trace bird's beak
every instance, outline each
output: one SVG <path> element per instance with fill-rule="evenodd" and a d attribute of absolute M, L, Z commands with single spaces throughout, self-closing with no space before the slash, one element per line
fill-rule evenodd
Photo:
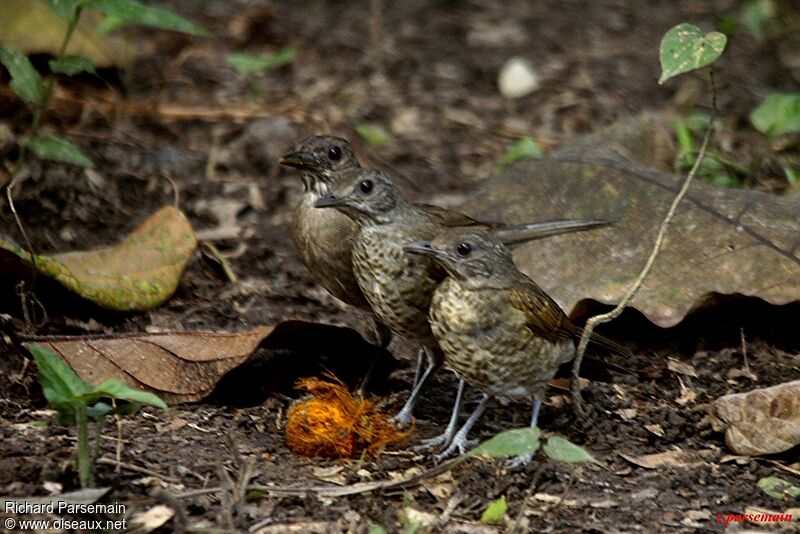
<path fill-rule="evenodd" d="M 403 248 L 404 251 L 409 253 L 432 257 L 438 257 L 440 254 L 440 250 L 434 247 L 430 241 L 418 241 L 407 244 Z"/>
<path fill-rule="evenodd" d="M 308 155 L 304 152 L 289 152 L 279 158 L 278 162 L 282 165 L 303 169 L 307 169 L 312 167 L 313 163 Z"/>
<path fill-rule="evenodd" d="M 317 208 L 336 207 L 340 206 L 345 205 L 347 199 L 338 197 L 332 193 L 326 195 L 321 197 L 315 201 L 314 206 Z"/>

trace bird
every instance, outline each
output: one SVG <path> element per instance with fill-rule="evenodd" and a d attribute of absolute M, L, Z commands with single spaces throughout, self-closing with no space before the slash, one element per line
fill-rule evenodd
<path fill-rule="evenodd" d="M 430 259 L 446 271 L 447 276 L 433 292 L 429 313 L 431 332 L 444 354 L 447 366 L 463 381 L 483 392 L 478 405 L 444 450 L 435 459 L 441 460 L 457 452 L 464 453 L 468 445 L 468 434 L 484 411 L 491 397 L 513 398 L 533 396 L 530 426 L 536 427 L 546 385 L 561 365 L 575 357 L 575 341 L 581 331 L 547 293 L 531 279 L 517 269 L 511 251 L 500 239 L 483 230 L 470 228 L 458 228 L 442 232 L 431 240 L 421 240 L 405 244 L 404 252 Z M 610 340 L 595 335 L 594 340 L 615 350 L 627 351 Z M 515 457 L 510 465 L 515 466 L 529 462 L 532 454 Z"/>
<path fill-rule="evenodd" d="M 342 181 L 345 174 L 362 168 L 351 142 L 343 138 L 327 135 L 317 135 L 300 139 L 291 150 L 280 157 L 279 164 L 299 169 L 304 191 L 293 215 L 291 227 L 291 238 L 302 261 L 317 282 L 334 297 L 371 315 L 375 340 L 381 348 L 386 348 L 391 340 L 391 330 L 373 314 L 370 305 L 359 286 L 353 271 L 352 252 L 357 226 L 348 216 L 336 210 L 319 210 L 314 207 L 316 201 L 332 192 Z M 556 220 L 529 225 L 527 238 L 534 239 L 601 227 L 607 224 L 603 221 L 583 220 Z M 502 232 L 502 225 L 497 223 L 482 223 L 457 212 L 428 204 L 415 204 L 416 208 L 446 226 L 485 224 Z M 419 380 L 425 351 L 421 349 L 417 356 L 417 365 L 412 390 Z M 409 410 L 401 411 L 397 420 L 400 424 L 407 424 L 410 419 Z M 362 387 L 368 382 L 365 376 Z"/>
<path fill-rule="evenodd" d="M 334 190 L 316 201 L 315 206 L 319 208 L 334 208 L 350 217 L 356 223 L 358 230 L 353 240 L 352 267 L 358 284 L 378 319 L 395 333 L 419 344 L 427 360 L 427 365 L 413 388 L 409 399 L 393 420 L 400 425 L 408 424 L 412 418 L 413 408 L 421 390 L 433 371 L 444 361 L 444 355 L 431 329 L 428 314 L 433 293 L 446 276 L 446 271 L 434 262 L 405 253 L 403 248 L 407 243 L 432 239 L 446 229 L 471 227 L 491 230 L 498 239 L 508 244 L 523 242 L 538 237 L 542 228 L 551 228 L 548 222 L 509 226 L 480 222 L 458 213 L 441 208 L 435 209 L 410 203 L 402 194 L 387 174 L 379 170 L 359 168 L 339 172 Z M 432 446 L 449 439 L 457 424 L 457 403 L 445 432 L 426 444 Z M 601 221 L 583 222 L 585 228 L 602 226 L 608 224 Z M 457 397 L 459 401 L 464 386 L 460 382 Z"/>
<path fill-rule="evenodd" d="M 319 210 L 314 208 L 315 201 L 330 193 L 337 172 L 360 168 L 360 164 L 351 145 L 346 139 L 330 136 L 312 136 L 300 140 L 293 149 L 279 158 L 279 164 L 299 168 L 304 190 L 301 198 L 294 211 L 291 226 L 291 238 L 304 264 L 317 282 L 332 295 L 341 301 L 371 314 L 371 310 L 354 276 L 351 259 L 352 243 L 356 228 L 350 217 L 333 210 Z M 377 343 L 382 349 L 387 347 L 391 339 L 391 331 L 379 322 L 373 321 L 373 332 Z"/>

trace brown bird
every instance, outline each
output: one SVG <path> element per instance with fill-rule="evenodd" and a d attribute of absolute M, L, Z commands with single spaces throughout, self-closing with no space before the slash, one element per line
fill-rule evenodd
<path fill-rule="evenodd" d="M 536 426 L 546 384 L 554 375 L 560 366 L 575 356 L 575 340 L 581 330 L 571 322 L 555 301 L 534 282 L 516 268 L 510 250 L 498 239 L 487 232 L 473 229 L 454 229 L 442 233 L 431 241 L 418 241 L 404 246 L 406 252 L 430 258 L 446 270 L 448 276 L 433 293 L 429 315 L 432 333 L 444 353 L 447 364 L 458 377 L 484 393 L 477 407 L 446 448 L 436 459 L 442 459 L 458 451 L 463 453 L 467 445 L 467 435 L 484 410 L 491 396 L 510 398 L 533 396 L 531 427 Z M 613 342 L 595 336 L 594 341 L 604 344 L 615 350 L 627 351 Z M 512 466 L 529 461 L 531 455 L 523 455 L 513 461 Z"/>
<path fill-rule="evenodd" d="M 360 168 L 359 162 L 348 140 L 327 136 L 315 136 L 302 139 L 293 150 L 279 158 L 281 164 L 298 168 L 304 188 L 304 193 L 295 209 L 291 230 L 291 237 L 302 260 L 317 282 L 331 294 L 343 302 L 371 313 L 369 305 L 357 283 L 352 268 L 352 244 L 356 226 L 349 217 L 334 210 L 319 210 L 314 208 L 314 203 L 320 198 L 330 193 L 337 172 Z M 374 321 L 374 332 L 377 343 L 384 349 L 391 339 L 391 332 L 378 321 Z"/>
<path fill-rule="evenodd" d="M 291 230 L 291 237 L 302 260 L 317 282 L 336 298 L 367 312 L 372 312 L 369 304 L 357 282 L 352 265 L 352 249 L 357 227 L 350 217 L 336 210 L 319 210 L 314 208 L 315 202 L 338 188 L 346 171 L 362 168 L 352 146 L 346 139 L 328 136 L 313 136 L 302 139 L 292 150 L 281 157 L 279 163 L 299 169 L 304 188 L 303 196 L 295 209 Z M 528 226 L 528 239 L 536 239 L 571 232 L 600 227 L 607 224 L 599 221 L 557 220 Z M 428 216 L 447 226 L 480 224 L 474 220 L 459 213 L 434 206 L 424 205 L 414 205 Z M 391 331 L 373 316 L 374 333 L 377 343 L 385 349 L 391 338 Z M 424 352 L 420 350 L 414 384 L 418 381 Z M 399 418 L 405 422 L 410 417 L 409 413 Z M 503 226 L 496 224 L 488 224 L 495 227 Z"/>
<path fill-rule="evenodd" d="M 428 312 L 434 291 L 447 273 L 437 264 L 405 253 L 402 246 L 413 241 L 430 240 L 449 227 L 493 228 L 491 224 L 481 223 L 463 215 L 443 209 L 415 205 L 407 201 L 386 174 L 375 170 L 357 169 L 339 172 L 333 192 L 316 201 L 316 207 L 333 207 L 349 216 L 357 223 L 358 231 L 353 241 L 353 270 L 359 286 L 376 316 L 394 332 L 420 344 L 427 357 L 427 365 L 408 400 L 395 419 L 399 424 L 408 424 L 418 395 L 429 376 L 443 362 L 443 356 L 428 320 Z M 553 223 L 534 223 L 525 225 L 496 227 L 492 231 L 496 237 L 507 244 L 518 243 L 539 237 L 551 227 Z M 581 228 L 604 226 L 608 223 L 583 220 Z M 447 428 L 455 427 L 457 420 L 456 409 Z M 441 443 L 443 438 L 434 438 L 430 444 Z M 460 384 L 458 400 L 462 389 Z"/>

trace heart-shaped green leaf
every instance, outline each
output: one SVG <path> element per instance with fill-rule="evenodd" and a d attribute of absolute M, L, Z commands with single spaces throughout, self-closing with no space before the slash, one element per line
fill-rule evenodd
<path fill-rule="evenodd" d="M 40 76 L 27 57 L 16 49 L 6 47 L 0 49 L 0 62 L 4 65 L 11 75 L 11 80 L 10 84 L 15 93 L 24 100 L 30 103 L 36 103 L 41 99 L 42 91 L 42 81 Z"/>
<path fill-rule="evenodd" d="M 504 495 L 490 503 L 481 516 L 480 521 L 486 524 L 496 524 L 502 522 L 508 508 L 505 495 Z"/>
<path fill-rule="evenodd" d="M 93 163 L 87 156 L 71 143 L 65 139 L 54 134 L 46 134 L 30 140 L 27 144 L 28 148 L 42 158 L 65 162 L 85 167 L 92 167 Z"/>
<path fill-rule="evenodd" d="M 543 447 L 544 453 L 553 460 L 570 463 L 593 462 L 595 461 L 594 457 L 587 451 L 583 448 L 572 443 L 563 437 L 555 436 L 549 438 Z"/>
<path fill-rule="evenodd" d="M 231 53 L 227 59 L 228 64 L 237 70 L 243 73 L 262 72 L 273 70 L 290 63 L 295 60 L 296 52 L 295 47 L 289 47 L 271 55 L 256 55 L 239 52 Z"/>
<path fill-rule="evenodd" d="M 704 35 L 698 27 L 683 22 L 669 30 L 662 39 L 660 47 L 660 60 L 662 73 L 659 79 L 659 84 L 663 84 L 667 80 L 677 75 L 695 70 L 706 66 L 717 60 L 725 49 L 727 39 L 725 35 L 719 32 L 710 32 Z"/>
<path fill-rule="evenodd" d="M 540 157 L 543 155 L 542 149 L 532 137 L 526 136 L 513 144 L 505 153 L 498 165 L 498 169 L 502 169 L 521 159 Z"/>
<path fill-rule="evenodd" d="M 800 93 L 772 93 L 751 113 L 750 117 L 754 126 L 761 132 L 771 137 L 791 133 L 800 132 Z"/>
<path fill-rule="evenodd" d="M 512 457 L 536 452 L 540 446 L 539 437 L 541 432 L 538 428 L 527 428 L 513 429 L 502 432 L 477 446 L 466 454 L 466 456 L 473 456 L 483 454 L 496 458 L 501 458 Z"/>
<path fill-rule="evenodd" d="M 79 4 L 79 0 L 45 0 L 46 4 L 53 13 L 60 17 L 68 20 L 73 17 Z"/>
<path fill-rule="evenodd" d="M 205 37 L 211 36 L 210 32 L 204 28 L 166 9 L 145 5 L 133 0 L 90 0 L 83 5 L 88 8 L 97 10 L 108 16 L 116 17 L 128 23 L 181 32 L 193 35 Z"/>

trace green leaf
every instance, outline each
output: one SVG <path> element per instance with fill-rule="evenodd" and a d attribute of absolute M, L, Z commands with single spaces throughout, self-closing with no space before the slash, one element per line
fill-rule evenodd
<path fill-rule="evenodd" d="M 751 0 L 743 7 L 741 15 L 742 21 L 745 26 L 752 35 L 759 39 L 763 37 L 765 27 L 776 18 L 776 10 L 773 0 Z"/>
<path fill-rule="evenodd" d="M 27 142 L 27 147 L 42 158 L 55 160 L 74 164 L 85 167 L 92 167 L 93 163 L 90 159 L 71 143 L 65 139 L 54 134 L 45 134 Z"/>
<path fill-rule="evenodd" d="M 491 503 L 489 505 L 481 515 L 480 522 L 487 524 L 493 524 L 502 523 L 507 510 L 507 504 L 505 494 Z"/>
<path fill-rule="evenodd" d="M 34 357 L 39 374 L 43 394 L 52 408 L 58 411 L 62 422 L 74 421 L 74 407 L 77 402 L 77 398 L 91 390 L 91 386 L 79 378 L 71 368 L 59 357 L 51 351 L 34 343 L 25 346 Z"/>
<path fill-rule="evenodd" d="M 77 8 L 80 3 L 80 0 L 45 0 L 48 7 L 53 13 L 60 17 L 68 20 L 73 17 Z"/>
<path fill-rule="evenodd" d="M 129 23 L 162 29 L 176 31 L 198 36 L 207 37 L 212 36 L 209 31 L 171 11 L 161 8 L 144 5 L 133 0 L 91 0 L 86 3 L 85 7 L 97 10 L 108 16 L 115 17 Z"/>
<path fill-rule="evenodd" d="M 385 528 L 381 525 L 377 523 L 374 523 L 369 527 L 368 534 L 387 534 L 387 532 Z"/>
<path fill-rule="evenodd" d="M 788 182 L 791 185 L 797 184 L 800 180 L 800 174 L 789 165 L 784 165 L 783 168 L 785 174 Z"/>
<path fill-rule="evenodd" d="M 104 35 L 113 31 L 125 25 L 125 20 L 115 16 L 105 16 L 100 23 L 96 26 L 95 33 L 98 35 Z"/>
<path fill-rule="evenodd" d="M 88 417 L 96 420 L 100 419 L 113 412 L 114 412 L 114 408 L 110 405 L 104 402 L 99 402 L 88 408 L 87 413 Z"/>
<path fill-rule="evenodd" d="M 515 162 L 524 159 L 541 157 L 543 153 L 541 148 L 538 144 L 532 137 L 526 136 L 514 143 L 505 153 L 498 165 L 498 169 L 502 169 Z"/>
<path fill-rule="evenodd" d="M 49 61 L 49 66 L 52 71 L 68 75 L 73 76 L 81 72 L 95 73 L 95 65 L 93 61 L 83 56 L 73 55 L 65 56 L 60 59 L 54 59 Z"/>
<path fill-rule="evenodd" d="M 592 455 L 582 447 L 574 444 L 562 437 L 556 436 L 552 436 L 547 441 L 543 447 L 543 452 L 549 457 L 554 460 L 570 463 L 594 462 L 596 461 Z"/>
<path fill-rule="evenodd" d="M 11 75 L 11 87 L 20 98 L 30 103 L 38 103 L 42 96 L 43 89 L 41 76 L 33 66 L 28 58 L 16 49 L 6 47 L 0 49 L 0 62 L 4 65 Z"/>
<path fill-rule="evenodd" d="M 109 398 L 127 401 L 144 405 L 149 405 L 158 407 L 164 409 L 168 408 L 166 403 L 153 393 L 139 390 L 131 387 L 116 379 L 108 379 L 89 391 L 80 396 L 79 399 L 87 404 L 92 404 L 103 398 Z"/>
<path fill-rule="evenodd" d="M 770 137 L 778 136 L 783 134 L 800 132 L 800 93 L 772 93 L 751 113 L 750 119 L 756 129 Z"/>
<path fill-rule="evenodd" d="M 373 123 L 363 122 L 356 125 L 356 131 L 370 146 L 380 146 L 389 142 L 391 138 L 388 132 L 380 125 Z"/>
<path fill-rule="evenodd" d="M 692 133 L 687 123 L 681 119 L 675 119 L 675 129 L 678 146 L 678 152 L 676 156 L 677 159 L 681 159 L 688 156 L 691 157 L 694 151 L 694 145 Z"/>
<path fill-rule="evenodd" d="M 235 69 L 243 73 L 263 72 L 276 69 L 294 61 L 296 55 L 296 51 L 294 47 L 289 47 L 271 55 L 256 55 L 239 52 L 235 52 L 228 55 L 227 60 L 228 64 Z"/>
<path fill-rule="evenodd" d="M 659 85 L 677 75 L 695 70 L 709 65 L 718 59 L 726 47 L 727 38 L 724 34 L 714 31 L 704 35 L 700 29 L 690 24 L 682 23 L 669 30 L 662 39 L 660 47 L 660 60 L 662 73 L 659 79 Z"/>
<path fill-rule="evenodd" d="M 764 477 L 757 482 L 757 486 L 761 489 L 768 495 L 776 499 L 783 500 L 795 499 L 800 498 L 800 487 L 794 485 L 790 482 L 784 479 L 777 477 Z"/>
<path fill-rule="evenodd" d="M 512 429 L 502 432 L 472 449 L 464 456 L 468 457 L 483 454 L 496 458 L 503 458 L 535 453 L 540 447 L 539 436 L 540 438 L 540 432 L 539 428 L 529 428 Z"/>

